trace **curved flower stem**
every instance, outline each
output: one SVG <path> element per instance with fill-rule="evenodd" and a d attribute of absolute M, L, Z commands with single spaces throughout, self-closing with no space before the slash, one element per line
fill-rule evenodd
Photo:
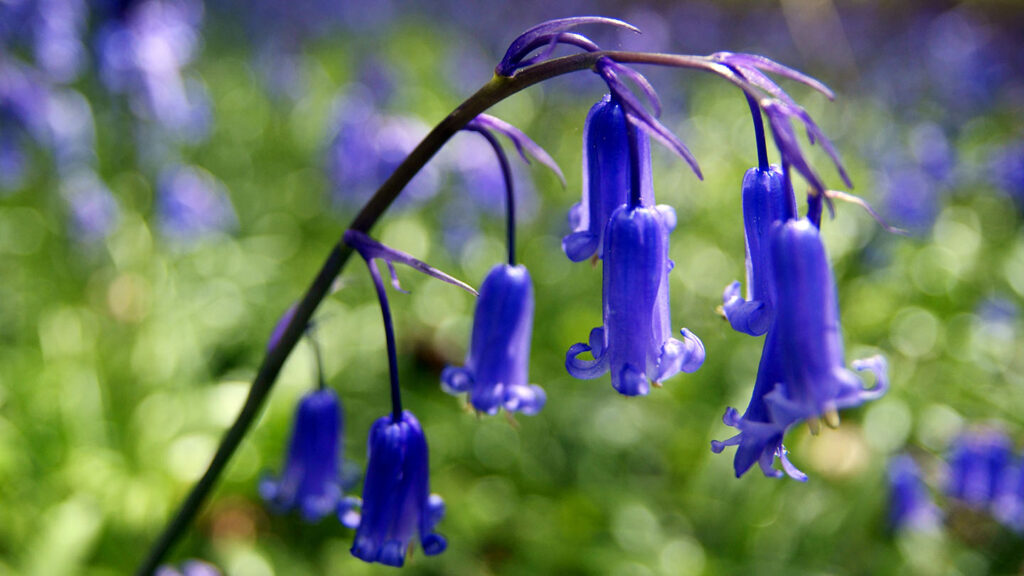
<path fill-rule="evenodd" d="M 510 164 L 508 159 L 496 137 L 485 129 L 474 130 L 484 137 L 494 150 L 500 166 L 506 191 L 506 209 L 507 241 L 508 265 L 516 266 L 516 256 L 515 209 L 514 186 Z"/>
<path fill-rule="evenodd" d="M 754 126 L 758 160 L 758 167 L 761 172 L 766 172 L 770 169 L 767 155 L 767 149 L 764 126 L 761 110 L 756 100 L 750 94 L 745 94 L 746 98 L 752 117 L 753 126 Z"/>
<path fill-rule="evenodd" d="M 322 391 L 326 388 L 326 383 L 324 373 L 322 355 L 320 344 L 318 340 L 314 334 L 307 332 L 307 338 L 312 348 L 314 356 L 315 369 L 315 373 L 318 389 Z"/>
<path fill-rule="evenodd" d="M 392 408 L 392 422 L 399 423 L 402 419 L 402 411 L 401 395 L 398 376 L 397 354 L 392 317 L 383 282 L 378 268 L 374 260 L 370 259 L 366 262 L 369 269 L 379 301 L 385 333 L 389 367 L 390 389 Z"/>
<path fill-rule="evenodd" d="M 394 171 L 352 221 L 348 228 L 366 233 L 372 228 L 409 182 L 452 136 L 478 115 L 497 103 L 533 85 L 561 75 L 593 68 L 599 58 L 608 57 L 617 62 L 656 65 L 703 70 L 718 74 L 754 97 L 761 97 L 755 87 L 720 63 L 709 57 L 617 51 L 600 51 L 577 54 L 545 61 L 520 70 L 511 77 L 495 76 L 434 127 Z M 302 335 L 313 313 L 329 292 L 335 280 L 353 253 L 353 249 L 339 238 L 297 307 L 276 345 L 267 352 L 253 381 L 247 397 L 235 421 L 225 433 L 208 467 L 153 545 L 136 572 L 136 576 L 150 576 L 195 517 L 259 413 L 286 359 Z"/>

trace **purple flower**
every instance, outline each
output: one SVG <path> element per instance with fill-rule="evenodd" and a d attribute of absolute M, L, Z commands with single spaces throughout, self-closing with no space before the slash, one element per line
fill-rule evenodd
<path fill-rule="evenodd" d="M 60 83 L 70 82 L 75 79 L 83 67 L 86 57 L 81 37 L 87 23 L 88 7 L 83 0 L 32 0 L 0 3 L 0 43 L 6 51 L 23 45 L 31 50 L 35 66 L 46 74 L 50 80 Z"/>
<path fill-rule="evenodd" d="M 111 92 L 129 94 L 136 114 L 154 119 L 165 128 L 190 139 L 200 139 L 205 136 L 209 121 L 205 95 L 199 85 L 186 79 L 182 72 L 198 51 L 200 40 L 199 28 L 203 15 L 203 4 L 195 0 L 146 0 L 131 6 L 121 18 L 110 21 L 98 33 L 98 50 L 101 79 Z"/>
<path fill-rule="evenodd" d="M 385 115 L 378 111 L 371 93 L 364 87 L 355 84 L 337 103 L 335 123 L 337 127 L 327 147 L 325 168 L 333 190 L 333 197 L 341 206 L 356 208 L 362 205 L 390 175 L 428 132 L 428 127 L 418 120 L 410 117 Z M 433 197 L 440 188 L 441 173 L 436 167 L 428 165 L 413 178 L 397 203 L 397 207 L 409 207 L 423 202 Z"/>
<path fill-rule="evenodd" d="M 945 491 L 951 497 L 961 501 L 971 508 L 981 509 L 992 505 L 998 493 L 1000 485 L 1013 457 L 1011 443 L 1005 434 L 998 430 L 984 429 L 970 432 L 959 437 L 953 444 L 948 457 L 949 469 Z"/>
<path fill-rule="evenodd" d="M 720 453 L 728 446 L 737 446 L 734 462 L 734 471 L 738 479 L 756 462 L 766 477 L 782 477 L 782 472 L 773 468 L 774 459 L 778 458 L 786 474 L 797 481 L 806 481 L 807 476 L 789 462 L 788 453 L 782 442 L 787 428 L 774 422 L 765 398 L 784 377 L 783 357 L 777 332 L 769 331 L 765 341 L 751 400 L 742 416 L 732 407 L 727 408 L 722 420 L 726 425 L 738 429 L 739 433 L 725 441 L 712 441 L 711 448 L 714 453 Z"/>
<path fill-rule="evenodd" d="M 912 457 L 906 454 L 901 454 L 890 460 L 888 467 L 889 509 L 888 521 L 890 529 L 894 531 L 908 530 L 913 531 L 934 529 L 940 521 L 940 514 L 931 497 L 921 477 L 920 470 Z"/>
<path fill-rule="evenodd" d="M 109 235 L 116 228 L 120 215 L 120 211 L 117 201 L 102 181 L 93 172 L 83 172 L 73 176 L 66 182 L 64 190 L 70 211 L 70 227 L 73 234 L 77 239 L 87 242 L 97 241 Z"/>
<path fill-rule="evenodd" d="M 297 408 L 288 452 L 283 471 L 277 479 L 267 476 L 262 479 L 259 486 L 260 495 L 274 511 L 286 512 L 297 508 L 305 520 L 314 522 L 331 513 L 337 511 L 344 525 L 354 528 L 358 523 L 358 515 L 351 513 L 356 501 L 352 498 L 344 498 L 340 482 L 339 449 L 342 442 L 343 414 L 337 395 L 331 389 L 320 389 L 304 395 Z"/>
<path fill-rule="evenodd" d="M 838 424 L 838 410 L 855 406 L 883 395 L 888 388 L 885 359 L 880 356 L 855 361 L 852 366 L 859 371 L 868 370 L 876 376 L 876 386 L 866 390 L 858 378 L 845 367 L 835 285 L 818 229 L 805 218 L 775 224 L 769 236 L 770 297 L 775 309 L 774 320 L 769 328 L 750 405 L 742 417 L 731 407 L 726 412 L 722 422 L 739 430 L 739 434 L 723 442 L 713 441 L 712 450 L 718 454 L 727 446 L 739 446 L 733 464 L 738 478 L 756 461 L 767 476 L 782 476 L 771 467 L 774 458 L 779 457 L 786 474 L 803 482 L 807 477 L 789 463 L 782 441 L 787 429 L 807 419 L 815 426 L 820 417 L 830 424 Z"/>
<path fill-rule="evenodd" d="M 15 137 L 11 134 L 0 129 L 0 190 L 5 192 L 19 189 L 23 185 L 26 171 L 26 158 Z"/>
<path fill-rule="evenodd" d="M 629 191 L 630 173 L 627 120 L 619 100 L 609 94 L 591 108 L 585 122 L 583 136 L 583 189 L 582 200 L 570 209 L 569 220 L 574 232 L 562 239 L 562 249 L 573 262 L 582 261 L 594 255 L 601 256 L 605 226 L 613 210 L 626 203 Z M 640 151 L 641 158 L 649 156 L 649 151 Z M 647 145 L 647 139 L 640 137 L 637 141 Z"/>
<path fill-rule="evenodd" d="M 796 203 L 794 194 L 787 178 L 777 166 L 772 166 L 767 172 L 754 167 L 748 170 L 744 177 L 742 187 L 742 198 L 746 245 L 746 301 L 740 295 L 740 282 L 734 282 L 726 288 L 723 294 L 723 310 L 733 329 L 754 336 L 764 334 L 771 323 L 774 311 L 770 293 L 771 271 L 770 266 L 769 237 L 773 224 L 796 217 Z"/>
<path fill-rule="evenodd" d="M 1005 145 L 993 151 L 988 161 L 988 172 L 995 185 L 1007 193 L 1017 204 L 1019 209 L 1024 209 L 1024 140 L 1018 140 Z"/>
<path fill-rule="evenodd" d="M 667 254 L 669 227 L 658 208 L 623 205 L 611 214 L 604 241 L 603 284 L 604 326 L 593 329 L 588 344 L 576 343 L 566 353 L 566 369 L 576 378 L 591 379 L 610 371 L 613 387 L 625 396 L 646 395 L 649 391 L 648 380 L 658 383 L 680 371 L 694 372 L 704 361 L 704 348 L 700 339 L 684 327 L 681 332 L 683 340 L 672 338 L 668 301 L 668 273 L 672 266 Z M 593 360 L 582 360 L 577 357 L 584 352 L 591 352 Z"/>
<path fill-rule="evenodd" d="M 784 360 L 784 378 L 766 398 L 776 423 L 784 424 L 824 416 L 831 419 L 837 410 L 855 406 L 882 396 L 888 388 L 885 360 L 879 356 L 853 363 L 858 370 L 869 370 L 876 375 L 877 385 L 869 390 L 864 389 L 859 379 L 845 367 L 835 283 L 818 230 L 809 220 L 789 220 L 775 227 L 770 245 L 773 286 L 772 296 L 776 307 L 775 329 L 779 331 L 780 352 Z"/>
<path fill-rule="evenodd" d="M 502 60 L 495 69 L 495 73 L 501 76 L 511 76 L 517 70 L 540 62 L 548 58 L 558 44 L 569 44 L 591 51 L 599 48 L 583 36 L 566 32 L 580 25 L 597 23 L 609 25 L 639 33 L 638 29 L 623 21 L 604 17 L 590 16 L 588 17 L 574 17 L 545 21 L 527 30 L 512 42 Z M 542 49 L 540 53 L 530 58 L 525 57 L 538 48 Z"/>
<path fill-rule="evenodd" d="M 158 213 L 162 230 L 170 237 L 189 241 L 234 227 L 236 220 L 235 212 L 222 186 L 212 175 L 198 167 L 186 166 L 177 166 L 164 171 L 159 178 L 157 188 Z"/>
<path fill-rule="evenodd" d="M 999 483 L 997 494 L 993 503 L 993 514 L 1000 522 L 1016 532 L 1024 532 L 1024 459 L 1017 459 L 1013 464 L 1005 467 Z"/>
<path fill-rule="evenodd" d="M 211 564 L 197 560 L 187 560 L 181 566 L 181 571 L 169 565 L 160 566 L 156 571 L 155 576 L 221 576 L 221 572 Z"/>
<path fill-rule="evenodd" d="M 362 516 L 351 551 L 353 555 L 367 562 L 377 562 L 392 566 L 402 566 L 414 531 L 418 532 L 421 545 L 426 555 L 436 555 L 444 551 L 447 545 L 446 538 L 432 531 L 444 513 L 444 504 L 440 497 L 429 493 L 428 450 L 425 438 L 419 423 L 410 411 L 404 411 L 399 420 L 390 415 L 378 419 L 371 428 L 368 443 L 368 466 L 363 492 Z"/>
<path fill-rule="evenodd" d="M 528 373 L 534 306 L 532 282 L 527 269 L 521 265 L 497 264 L 488 274 L 481 287 L 475 310 L 471 345 L 463 367 L 448 366 L 441 375 L 442 387 L 450 394 L 468 393 L 470 402 L 477 411 L 493 415 L 502 407 L 510 412 L 519 411 L 529 415 L 536 414 L 544 405 L 547 396 L 539 386 L 529 384 Z"/>

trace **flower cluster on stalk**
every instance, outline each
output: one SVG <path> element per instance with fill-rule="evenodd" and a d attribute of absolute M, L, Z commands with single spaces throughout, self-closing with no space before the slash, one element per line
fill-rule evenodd
<path fill-rule="evenodd" d="M 742 89 L 754 115 L 759 164 L 743 177 L 742 200 L 747 269 L 745 295 L 738 281 L 726 287 L 721 311 L 735 330 L 753 336 L 767 336 L 750 403 L 743 415 L 729 407 L 723 420 L 739 432 L 727 441 L 711 443 L 715 453 L 736 445 L 735 472 L 740 477 L 756 462 L 767 476 L 782 476 L 773 466 L 778 458 L 786 475 L 803 481 L 807 478 L 790 463 L 783 442 L 785 433 L 800 422 L 838 424 L 838 411 L 879 397 L 887 390 L 886 362 L 879 356 L 853 362 L 854 370 L 874 373 L 874 385 L 868 388 L 845 364 L 835 284 L 819 230 L 821 207 L 847 195 L 829 190 L 804 156 L 792 123 L 803 125 L 812 144 L 818 142 L 833 159 L 844 182 L 850 183 L 835 151 L 809 114 L 781 89 L 768 73 L 801 82 L 831 97 L 831 92 L 816 80 L 760 56 L 720 52 L 704 58 L 663 55 L 647 62 L 712 71 Z M 337 478 L 340 410 L 335 393 L 322 389 L 302 399 L 281 478 L 264 482 L 264 496 L 279 509 L 298 507 L 308 519 L 316 519 L 334 509 L 345 524 L 356 529 L 351 552 L 363 561 L 402 566 L 415 536 L 428 556 L 444 552 L 448 541 L 434 530 L 444 513 L 442 498 L 430 493 L 427 440 L 418 419 L 402 405 L 393 322 L 378 261 L 386 263 L 394 288 L 399 289 L 394 263 L 404 264 L 477 295 L 471 337 L 463 366 L 446 366 L 440 378 L 443 391 L 462 396 L 478 414 L 539 413 L 548 396 L 528 379 L 534 312 L 534 288 L 530 273 L 516 257 L 516 196 L 509 162 L 497 136 L 509 139 L 525 162 L 532 158 L 561 174 L 551 157 L 521 131 L 494 117 L 482 113 L 464 124 L 464 129 L 482 136 L 496 157 L 504 190 L 508 258 L 492 266 L 477 293 L 469 286 L 411 256 L 372 240 L 360 219 L 344 234 L 344 244 L 365 260 L 380 304 L 388 351 L 392 411 L 375 422 L 369 434 L 366 471 L 361 501 L 342 497 Z M 604 24 L 636 32 L 629 24 L 608 18 L 588 17 L 548 21 L 528 30 L 514 41 L 494 71 L 500 80 L 549 61 L 559 45 L 593 53 L 592 67 L 609 91 L 590 109 L 583 127 L 583 188 L 580 202 L 569 210 L 570 231 L 561 244 L 569 260 L 602 262 L 602 324 L 566 352 L 565 365 L 572 377 L 590 379 L 609 373 L 613 388 L 624 396 L 641 396 L 679 372 L 695 373 L 706 359 L 703 342 L 686 327 L 674 334 L 669 295 L 670 235 L 681 223 L 673 207 L 655 203 L 649 140 L 657 141 L 682 158 L 699 179 L 702 171 L 688 147 L 660 121 L 661 103 L 649 81 L 627 63 L 645 62 L 641 53 L 603 53 L 593 41 L 570 30 L 582 24 Z M 361 121 L 376 118 L 368 105 L 353 110 L 331 145 L 332 178 L 346 186 L 375 176 L 383 156 L 380 137 L 388 131 L 375 124 L 372 137 Z M 908 515 L 914 515 L 918 487 L 906 465 L 894 479 Z M 811 186 L 806 217 L 798 217 L 790 170 L 801 174 Z M 768 165 L 763 113 L 781 158 L 780 166 Z M 293 306 L 275 329 L 267 349 L 274 351 L 297 310 Z M 386 171 L 390 171 L 412 145 L 409 141 Z"/>

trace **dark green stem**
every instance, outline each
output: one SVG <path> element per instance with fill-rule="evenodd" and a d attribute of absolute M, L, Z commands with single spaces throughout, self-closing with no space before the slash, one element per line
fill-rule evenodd
<path fill-rule="evenodd" d="M 368 233 L 408 183 L 453 135 L 479 114 L 508 97 L 533 85 L 558 76 L 592 68 L 598 59 L 606 56 L 618 62 L 648 64 L 705 70 L 719 74 L 750 94 L 756 94 L 755 88 L 709 57 L 613 51 L 601 51 L 573 55 L 546 61 L 521 70 L 511 77 L 494 77 L 438 124 L 403 161 L 356 216 L 348 228 Z M 298 304 L 290 322 L 275 347 L 267 353 L 252 383 L 248 396 L 235 421 L 225 433 L 206 471 L 189 493 L 174 516 L 154 543 L 136 572 L 136 576 L 150 576 L 196 516 L 260 411 L 286 359 L 302 335 L 313 313 L 329 292 L 336 278 L 354 251 L 339 238 L 315 278 Z"/>
<path fill-rule="evenodd" d="M 515 204 L 514 185 L 511 167 L 508 159 L 496 137 L 487 130 L 482 128 L 475 131 L 483 136 L 488 142 L 494 151 L 500 166 L 506 191 L 506 225 L 508 262 L 509 266 L 516 266 Z"/>
<path fill-rule="evenodd" d="M 386 294 L 385 287 L 376 263 L 373 259 L 368 259 L 366 262 L 374 284 L 381 311 L 386 340 L 387 353 L 389 366 L 390 392 L 392 407 L 392 420 L 395 424 L 402 420 L 402 409 L 401 394 L 398 375 L 397 352 L 392 316 Z"/>

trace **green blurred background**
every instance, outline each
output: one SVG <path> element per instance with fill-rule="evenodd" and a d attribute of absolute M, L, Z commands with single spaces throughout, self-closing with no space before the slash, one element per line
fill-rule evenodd
<path fill-rule="evenodd" d="M 693 330 L 706 345 L 707 363 L 695 374 L 675 377 L 645 398 L 621 398 L 604 379 L 575 381 L 562 368 L 566 349 L 600 323 L 600 268 L 569 263 L 559 248 L 569 206 L 579 200 L 582 126 L 587 110 L 604 92 L 599 79 L 585 72 L 519 94 L 492 110 L 544 146 L 566 171 L 567 189 L 542 168 L 515 165 L 525 195 L 519 250 L 535 281 L 537 304 L 530 377 L 548 392 L 548 406 L 535 417 L 477 417 L 439 389 L 439 370 L 465 355 L 474 301 L 460 290 L 399 270 L 408 295 L 392 293 L 405 403 L 422 421 L 430 447 L 432 490 L 446 498 L 448 551 L 428 559 L 418 549 L 404 570 L 416 574 L 1020 574 L 1023 553 L 1019 537 L 982 514 L 963 511 L 942 498 L 943 456 L 952 437 L 971 425 L 995 424 L 1021 440 L 1024 391 L 1020 304 L 1024 289 L 1021 8 L 1013 3 L 879 4 L 792 0 L 775 3 L 656 3 L 611 7 L 600 3 L 460 5 L 454 2 L 384 3 L 381 10 L 309 0 L 284 9 L 271 2 L 211 2 L 201 8 L 192 55 L 181 63 L 180 77 L 201 83 L 208 114 L 201 137 L 178 135 L 101 77 L 100 33 L 109 22 L 129 22 L 137 5 L 115 2 L 87 5 L 79 34 L 85 62 L 76 77 L 46 81 L 54 92 L 78 94 L 88 104 L 95 127 L 92 168 L 114 198 L 116 216 L 99 234 L 76 231 L 74 195 L 51 146 L 21 135 L 25 176 L 0 199 L 0 575 L 128 574 L 207 464 L 222 434 L 238 412 L 275 322 L 306 287 L 355 211 L 359 190 L 335 190 L 328 160 L 352 95 L 365 88 L 376 114 L 435 123 L 489 77 L 505 46 L 525 27 L 548 18 L 588 12 L 623 18 L 650 32 L 642 41 L 595 27 L 583 30 L 603 46 L 683 52 L 758 51 L 816 76 L 838 92 L 835 103 L 792 83 L 783 84 L 820 122 L 844 158 L 859 193 L 911 236 L 889 235 L 858 207 L 844 204 L 822 227 L 838 281 L 848 360 L 882 352 L 889 360 L 893 388 L 884 399 L 843 414 L 842 427 L 812 437 L 804 426 L 786 438 L 793 462 L 812 477 L 808 483 L 733 475 L 731 453 L 712 455 L 708 442 L 732 435 L 719 419 L 726 406 L 747 406 L 762 342 L 732 331 L 716 313 L 724 286 L 744 275 L 739 180 L 756 159 L 746 104 L 732 85 L 702 73 L 658 70 L 649 75 L 665 101 L 665 122 L 691 147 L 706 173 L 702 183 L 664 149 L 653 152 L 657 200 L 675 206 L 679 219 L 670 250 L 673 325 Z M 292 353 L 262 416 L 233 459 L 214 495 L 169 560 L 201 557 L 238 576 L 381 573 L 349 555 L 352 534 L 330 518 L 316 525 L 266 512 L 255 490 L 261 473 L 280 470 L 297 399 L 315 385 L 312 351 L 304 342 Z M 437 160 L 435 193 L 385 216 L 374 235 L 475 285 L 504 254 L 502 215 L 487 203 L 496 191 L 469 190 L 460 163 L 479 137 L 461 134 Z M 317 314 L 328 380 L 346 408 L 345 457 L 363 467 L 369 424 L 389 410 L 383 330 L 366 269 L 354 260 Z M 886 461 L 904 449 L 916 456 L 948 517 L 938 532 L 894 534 L 886 527 Z M 230 201 L 225 217 L 208 227 L 176 232 L 163 214 L 158 177 L 173 165 L 192 165 Z M 4 59 L 34 67 L 32 45 L 10 40 Z M 817 148 L 812 157 L 831 186 L 840 182 Z"/>

